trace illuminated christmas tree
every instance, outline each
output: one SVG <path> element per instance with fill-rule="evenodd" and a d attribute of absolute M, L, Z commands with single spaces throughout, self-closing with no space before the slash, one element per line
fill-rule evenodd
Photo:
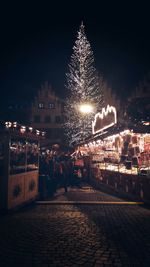
<path fill-rule="evenodd" d="M 67 78 L 67 82 L 66 86 L 68 91 L 68 95 L 66 101 L 65 110 L 66 116 L 66 120 L 64 124 L 65 131 L 70 144 L 77 144 L 82 141 L 92 133 L 92 121 L 96 112 L 100 111 L 103 106 L 103 97 L 102 95 L 103 79 L 98 77 L 98 75 L 94 66 L 94 59 L 90 44 L 85 34 L 83 22 L 81 25 L 77 35 L 77 39 L 73 48 L 73 52 L 69 66 L 69 72 L 66 74 Z"/>

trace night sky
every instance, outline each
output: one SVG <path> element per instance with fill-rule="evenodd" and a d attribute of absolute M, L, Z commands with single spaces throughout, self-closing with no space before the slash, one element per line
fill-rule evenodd
<path fill-rule="evenodd" d="M 96 70 L 101 73 L 111 86 L 114 92 L 123 97 L 128 95 L 144 77 L 150 69 L 150 37 L 149 8 L 141 0 L 141 5 L 137 4 L 128 4 L 121 1 L 119 5 L 113 1 L 105 1 L 102 5 L 101 1 L 66 1 L 57 1 L 46 4 L 42 1 L 39 3 L 33 1 L 27 2 L 22 1 L 18 2 L 12 1 L 5 2 L 1 7 L 0 25 L 1 29 L 0 56 L 0 87 L 2 96 L 0 101 L 4 105 L 12 101 L 30 101 L 43 82 L 47 80 L 62 98 L 65 93 L 64 85 L 65 81 L 65 73 L 67 72 L 74 43 L 82 20 L 84 21 L 86 35 L 91 45 L 94 54 Z M 110 6 L 110 2 L 114 2 Z"/>

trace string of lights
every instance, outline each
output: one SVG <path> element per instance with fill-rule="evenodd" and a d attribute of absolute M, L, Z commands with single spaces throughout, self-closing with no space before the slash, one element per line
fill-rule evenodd
<path fill-rule="evenodd" d="M 1 128 L 6 129 L 10 131 L 15 131 L 21 134 L 28 134 L 40 137 L 45 137 L 46 133 L 46 132 L 35 129 L 33 127 L 29 126 L 25 126 L 20 124 L 16 122 L 13 122 L 7 121 L 5 122 L 1 122 Z"/>

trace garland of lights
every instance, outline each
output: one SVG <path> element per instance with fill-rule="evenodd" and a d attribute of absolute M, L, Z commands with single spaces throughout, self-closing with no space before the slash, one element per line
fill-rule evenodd
<path fill-rule="evenodd" d="M 102 108 L 102 112 L 101 113 L 97 113 L 95 116 L 94 121 L 92 123 L 92 132 L 93 134 L 103 131 L 103 130 L 108 128 L 112 126 L 117 123 L 117 115 L 116 108 L 112 106 L 107 105 L 106 109 L 104 108 Z M 104 127 L 97 130 L 95 130 L 96 122 L 97 124 L 98 119 L 102 120 L 106 118 L 109 114 L 112 114 L 113 115 L 113 119 L 114 119 L 111 123 L 105 126 Z"/>
<path fill-rule="evenodd" d="M 5 127 L 8 129 L 13 129 L 20 130 L 18 131 L 22 134 L 26 132 L 33 133 L 34 135 L 34 132 L 37 136 L 41 136 L 43 137 L 45 136 L 45 132 L 44 131 L 40 131 L 36 129 L 35 130 L 31 127 L 24 126 L 19 124 L 16 122 L 5 122 Z"/>

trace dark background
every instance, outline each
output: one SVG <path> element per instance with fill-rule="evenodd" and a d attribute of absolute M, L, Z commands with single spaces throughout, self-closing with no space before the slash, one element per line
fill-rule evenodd
<path fill-rule="evenodd" d="M 27 101 L 32 100 L 32 98 L 45 80 L 49 81 L 55 91 L 62 97 L 65 95 L 65 73 L 67 72 L 74 43 L 82 20 L 85 25 L 85 31 L 94 54 L 96 69 L 101 73 L 108 82 L 114 91 L 122 98 L 127 97 L 135 88 L 139 81 L 143 79 L 150 69 L 150 35 L 149 10 L 148 5 L 141 0 L 141 4 L 137 3 L 131 3 L 120 1 L 120 4 L 114 1 L 73 1 L 68 1 L 42 2 L 6 1 L 1 5 L 0 26 L 1 30 L 0 53 L 0 72 L 1 106 L 13 101 Z"/>

